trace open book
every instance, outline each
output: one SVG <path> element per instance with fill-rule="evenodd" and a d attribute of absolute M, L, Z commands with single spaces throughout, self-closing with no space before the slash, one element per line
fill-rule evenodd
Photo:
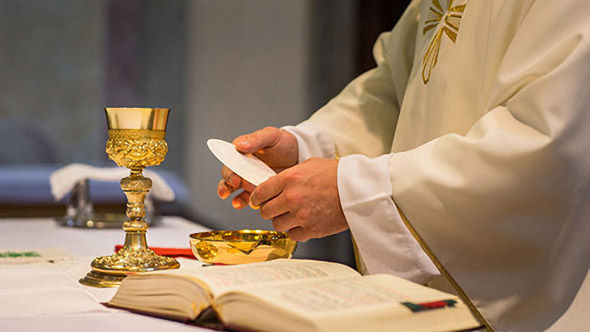
<path fill-rule="evenodd" d="M 212 308 L 225 326 L 248 330 L 275 331 L 350 331 L 389 330 L 412 331 L 450 331 L 474 328 L 480 325 L 473 317 L 467 307 L 455 296 L 416 284 L 391 275 L 378 275 L 362 276 L 354 270 L 341 264 L 318 261 L 292 259 L 233 266 L 216 266 L 154 272 L 130 276 L 126 278 L 108 305 L 142 313 L 184 321 L 194 320 L 208 308 Z"/>

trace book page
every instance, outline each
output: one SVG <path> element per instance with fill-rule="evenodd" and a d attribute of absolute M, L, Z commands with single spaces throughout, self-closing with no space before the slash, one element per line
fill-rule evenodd
<path fill-rule="evenodd" d="M 389 282 L 385 283 L 380 282 L 376 276 L 369 276 L 365 277 L 357 276 L 355 277 L 337 277 L 326 280 L 308 280 L 277 287 L 249 287 L 247 291 L 276 301 L 291 308 L 303 311 L 308 315 L 315 315 L 345 309 L 361 309 L 376 305 L 382 305 L 387 302 L 396 304 L 416 298 L 404 288 L 397 288 Z M 438 296 L 446 299 L 450 296 L 444 293 Z M 423 299 L 432 297 L 418 296 Z"/>
<path fill-rule="evenodd" d="M 166 271 L 165 274 L 176 274 L 199 279 L 202 283 L 207 284 L 214 295 L 231 288 L 239 288 L 243 286 L 265 284 L 288 283 L 294 280 L 298 280 L 318 278 L 325 278 L 337 276 L 354 276 L 360 274 L 351 268 L 341 264 L 309 260 L 285 259 L 280 259 L 266 262 L 243 265 L 229 266 L 216 266 L 187 269 L 172 271 Z"/>
<path fill-rule="evenodd" d="M 325 331 L 391 330 L 411 331 L 416 330 L 429 330 L 428 326 L 435 327 L 440 330 L 451 330 L 475 327 L 480 325 L 472 316 L 467 307 L 455 296 L 415 284 L 390 275 L 346 277 L 317 280 L 303 280 L 280 286 L 260 287 L 253 286 L 225 293 L 215 300 L 222 319 L 233 325 L 257 329 L 256 321 L 264 317 L 273 317 L 265 320 L 266 328 L 278 328 L 288 326 L 294 331 L 305 329 Z M 400 302 L 422 303 L 441 300 L 457 300 L 456 306 L 414 313 Z"/>

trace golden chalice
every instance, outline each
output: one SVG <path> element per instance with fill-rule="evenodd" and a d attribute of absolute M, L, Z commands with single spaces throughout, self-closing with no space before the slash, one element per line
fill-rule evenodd
<path fill-rule="evenodd" d="M 103 256 L 95 258 L 91 264 L 92 271 L 79 281 L 83 284 L 96 287 L 117 287 L 128 273 L 144 272 L 178 268 L 179 264 L 174 258 L 159 256 L 147 247 L 146 234 L 149 225 L 144 221 L 145 211 L 144 199 L 152 185 L 151 180 L 143 176 L 142 172 L 145 167 L 157 165 L 163 161 L 168 150 L 165 134 L 169 109 L 143 108 L 105 108 L 108 124 L 108 140 L 106 144 L 106 151 L 110 158 L 119 166 L 129 168 L 130 176 L 123 178 L 120 183 L 122 189 L 128 199 L 126 214 L 129 219 L 123 223 L 122 227 L 125 232 L 125 239 L 124 246 L 116 253 L 110 256 Z"/>

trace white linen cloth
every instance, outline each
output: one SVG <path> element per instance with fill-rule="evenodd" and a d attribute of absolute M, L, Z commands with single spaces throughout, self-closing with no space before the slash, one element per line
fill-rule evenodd
<path fill-rule="evenodd" d="M 377 67 L 354 80 L 335 98 L 294 130 L 304 153 L 330 158 L 336 153 L 341 156 L 338 173 L 338 184 L 342 207 L 368 272 L 409 269 L 413 279 L 428 278 L 432 270 L 419 257 L 411 267 L 401 256 L 422 256 L 399 221 L 395 205 L 399 206 L 430 247 L 494 327 L 501 331 L 537 331 L 547 329 L 566 311 L 576 296 L 588 309 L 590 285 L 583 282 L 590 266 L 590 203 L 590 154 L 586 151 L 590 137 L 590 86 L 587 81 L 590 76 L 590 2 L 583 0 L 559 2 L 548 0 L 480 0 L 462 1 L 414 0 L 392 32 L 381 35 L 374 50 Z M 590 326 L 590 315 L 563 315 L 580 326 Z M 431 30 L 429 23 L 439 20 Z M 389 159 L 386 168 L 382 158 Z"/>
<path fill-rule="evenodd" d="M 123 178 L 129 176 L 129 170 L 121 167 L 97 167 L 78 163 L 71 164 L 57 170 L 51 174 L 50 179 L 51 192 L 57 202 L 71 191 L 75 184 L 85 179 L 92 180 L 118 182 Z M 144 169 L 143 174 L 152 180 L 152 187 L 148 193 L 155 199 L 163 201 L 172 201 L 176 198 L 173 190 L 160 175 L 153 171 Z"/>
<path fill-rule="evenodd" d="M 73 259 L 58 261 L 53 263 L 45 262 L 26 264 L 0 264 L 0 331 L 22 332 L 35 331 L 59 332 L 64 331 L 95 331 L 99 332 L 112 330 L 131 331 L 210 331 L 198 327 L 176 322 L 130 313 L 124 310 L 107 308 L 101 304 L 110 300 L 117 288 L 95 288 L 82 285 L 77 281 L 90 271 L 90 263 L 94 257 L 112 254 L 116 243 L 122 243 L 124 235 L 121 229 L 108 229 L 94 230 L 64 227 L 60 226 L 51 218 L 39 218 L 37 219 L 0 219 L 0 251 L 14 250 L 19 251 L 29 250 L 42 251 L 46 248 L 63 247 L 63 252 L 71 254 Z M 180 217 L 163 217 L 158 227 L 151 228 L 148 232 L 148 244 L 156 247 L 189 248 L 189 234 L 210 230 Z M 186 267 L 190 268 L 202 265 L 198 260 L 178 258 L 182 268 Z"/>

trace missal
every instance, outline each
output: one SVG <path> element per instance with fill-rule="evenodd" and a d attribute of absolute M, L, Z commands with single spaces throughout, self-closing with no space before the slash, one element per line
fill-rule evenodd
<path fill-rule="evenodd" d="M 481 325 L 472 315 L 467 306 L 456 296 L 410 282 L 392 275 L 382 274 L 363 276 L 353 269 L 342 264 L 312 260 L 279 259 L 260 263 L 229 266 L 212 266 L 152 272 L 127 276 L 108 305 L 140 313 L 182 321 L 196 321 L 207 312 L 214 312 L 224 327 L 241 330 L 274 331 L 355 331 L 378 330 L 421 331 L 452 331 L 476 328 Z"/>

